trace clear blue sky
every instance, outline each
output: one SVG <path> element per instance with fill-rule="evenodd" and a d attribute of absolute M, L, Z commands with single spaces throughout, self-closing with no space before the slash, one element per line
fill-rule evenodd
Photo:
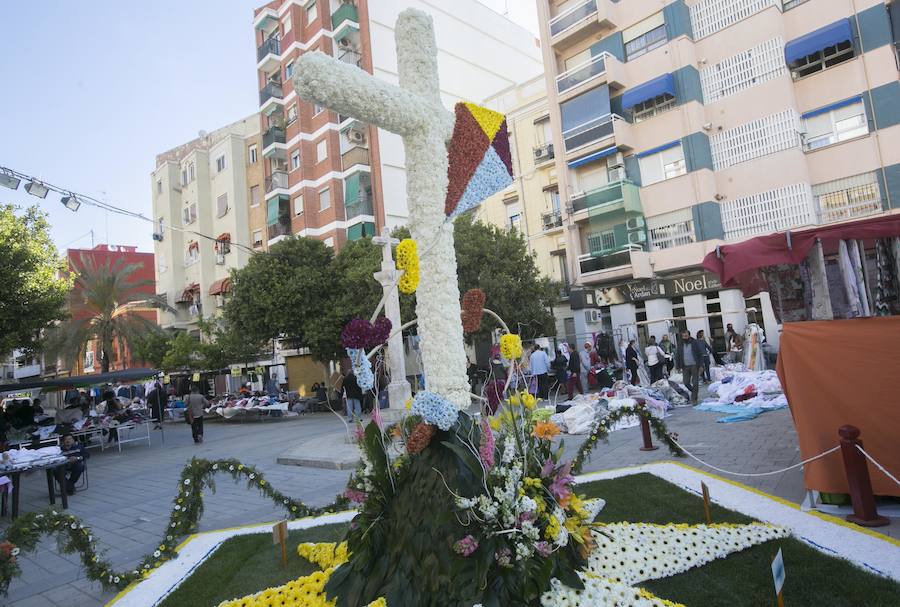
<path fill-rule="evenodd" d="M 150 177 L 156 154 L 196 137 L 199 130 L 211 130 L 253 113 L 258 107 L 252 13 L 265 0 L 158 0 L 154 2 L 46 0 L 42 2 L 8 2 L 0 26 L 0 51 L 3 85 L 0 97 L 0 164 L 148 216 L 152 215 Z M 21 185 L 17 192 L 0 186 L 0 202 L 24 206 L 37 202 L 49 213 L 53 238 L 61 252 L 70 247 L 90 248 L 89 230 L 93 229 L 95 242 L 138 246 L 140 250 L 152 251 L 151 224 L 84 205 L 76 214 L 66 210 L 52 192 L 42 201 L 25 193 Z M 534 0 L 479 0 L 502 13 L 508 8 L 510 18 L 536 32 Z"/>

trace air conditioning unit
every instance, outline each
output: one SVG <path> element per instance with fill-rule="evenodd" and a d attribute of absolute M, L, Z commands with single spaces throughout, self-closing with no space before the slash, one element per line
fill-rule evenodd
<path fill-rule="evenodd" d="M 365 132 L 360 129 L 352 128 L 348 130 L 346 135 L 348 140 L 352 143 L 359 144 L 365 144 L 367 138 Z"/>
<path fill-rule="evenodd" d="M 225 263 L 225 255 L 222 253 L 217 253 L 216 256 L 216 264 L 219 265 L 224 265 Z"/>
<path fill-rule="evenodd" d="M 534 159 L 537 161 L 550 159 L 552 147 L 548 145 L 545 145 L 534 148 Z"/>
<path fill-rule="evenodd" d="M 645 244 L 647 240 L 646 232 L 642 231 L 636 231 L 628 233 L 628 238 L 629 244 Z"/>
<path fill-rule="evenodd" d="M 596 309 L 586 309 L 585 312 L 585 318 L 587 323 L 602 323 L 602 315 L 600 311 Z"/>
<path fill-rule="evenodd" d="M 626 229 L 630 231 L 637 230 L 641 229 L 645 227 L 645 222 L 644 218 L 640 216 L 636 216 L 628 219 L 626 223 Z"/>
<path fill-rule="evenodd" d="M 617 167 L 611 167 L 608 171 L 608 177 L 610 182 L 622 181 L 626 179 L 626 173 L 624 167 L 619 166 Z"/>

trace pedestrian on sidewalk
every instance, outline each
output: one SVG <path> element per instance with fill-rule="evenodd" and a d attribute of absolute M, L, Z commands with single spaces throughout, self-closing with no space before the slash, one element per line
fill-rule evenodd
<path fill-rule="evenodd" d="M 532 351 L 529 358 L 530 372 L 537 378 L 538 398 L 545 399 L 548 397 L 549 383 L 550 359 L 546 352 L 535 343 L 532 347 Z"/>
<path fill-rule="evenodd" d="M 151 414 L 155 422 L 155 429 L 160 429 L 168 399 L 159 381 L 154 382 L 153 387 L 147 397 L 147 404 L 151 411 Z"/>
<path fill-rule="evenodd" d="M 664 353 L 664 363 L 666 372 L 666 376 L 670 375 L 675 363 L 674 362 L 675 346 L 669 338 L 669 334 L 665 334 L 661 339 L 659 346 Z"/>
<path fill-rule="evenodd" d="M 662 378 L 662 371 L 665 358 L 665 354 L 657 343 L 655 336 L 651 336 L 649 345 L 645 349 L 645 355 L 648 367 L 650 371 L 650 383 L 654 383 Z"/>
<path fill-rule="evenodd" d="M 348 420 L 358 419 L 362 419 L 362 406 L 363 394 L 362 390 L 358 384 L 357 379 L 351 368 L 344 377 L 342 385 L 342 392 L 345 402 L 345 409 Z"/>
<path fill-rule="evenodd" d="M 580 372 L 580 380 L 582 385 L 586 391 L 590 391 L 589 376 L 592 366 L 592 345 L 590 341 L 586 341 L 583 346 L 583 348 L 579 353 L 581 371 Z"/>
<path fill-rule="evenodd" d="M 581 371 L 580 357 L 577 352 L 572 351 L 570 354 L 568 360 L 567 369 L 569 372 L 569 377 L 567 383 L 568 399 L 571 400 L 574 398 L 574 390 L 576 387 L 581 395 L 585 393 L 580 381 L 580 369 Z"/>
<path fill-rule="evenodd" d="M 710 356 L 716 356 L 709 342 L 705 336 L 705 331 L 701 329 L 697 333 L 696 340 L 700 343 L 703 353 L 703 380 L 708 384 L 711 380 L 710 370 L 711 362 Z"/>
<path fill-rule="evenodd" d="M 695 405 L 698 403 L 699 388 L 699 377 L 701 365 L 703 364 L 703 355 L 704 351 L 699 341 L 691 337 L 690 331 L 684 330 L 682 333 L 682 338 L 676 350 L 676 363 L 683 375 L 683 381 L 691 393 L 691 399 L 690 404 Z"/>
<path fill-rule="evenodd" d="M 626 362 L 626 366 L 631 374 L 631 385 L 639 385 L 640 381 L 638 371 L 641 362 L 635 344 L 635 340 L 631 339 L 628 343 L 625 354 Z"/>
<path fill-rule="evenodd" d="M 207 400 L 200 392 L 200 386 L 198 382 L 192 382 L 190 389 L 190 394 L 185 398 L 186 412 L 188 422 L 191 426 L 193 441 L 198 444 L 202 443 L 204 439 L 204 432 L 203 421 L 205 410 L 209 405 Z"/>

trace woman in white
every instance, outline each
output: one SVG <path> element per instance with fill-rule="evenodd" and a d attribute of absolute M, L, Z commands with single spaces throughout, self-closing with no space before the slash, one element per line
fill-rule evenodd
<path fill-rule="evenodd" d="M 662 370 L 665 359 L 665 354 L 656 342 L 656 337 L 651 335 L 649 344 L 645 349 L 645 355 L 646 363 L 650 370 L 650 380 L 651 384 L 662 378 Z"/>

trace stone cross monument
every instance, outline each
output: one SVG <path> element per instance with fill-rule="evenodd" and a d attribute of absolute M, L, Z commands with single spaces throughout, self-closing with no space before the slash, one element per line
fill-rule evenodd
<path fill-rule="evenodd" d="M 383 256 L 381 270 L 375 273 L 374 278 L 383 286 L 384 296 L 385 316 L 391 321 L 393 334 L 388 341 L 386 358 L 390 372 L 391 381 L 387 388 L 391 413 L 403 412 L 406 401 L 411 397 L 411 387 L 406 378 L 405 360 L 402 333 L 398 331 L 402 323 L 397 285 L 402 272 L 396 268 L 392 255 L 392 246 L 398 244 L 400 240 L 390 237 L 388 227 L 383 227 L 381 236 L 372 237 L 373 243 L 382 247 Z"/>
<path fill-rule="evenodd" d="M 441 103 L 437 64 L 437 51 L 431 17 L 420 11 L 409 9 L 399 15 L 395 30 L 398 65 L 399 87 L 380 80 L 360 69 L 320 53 L 306 53 L 299 58 L 293 81 L 298 94 L 302 98 L 402 136 L 406 153 L 407 191 L 410 230 L 420 252 L 420 280 L 417 291 L 417 317 L 422 346 L 426 388 L 467 409 L 470 403 L 461 321 L 456 259 L 454 250 L 452 224 L 447 222 L 444 207 L 448 184 L 448 144 L 453 133 L 454 117 Z"/>

